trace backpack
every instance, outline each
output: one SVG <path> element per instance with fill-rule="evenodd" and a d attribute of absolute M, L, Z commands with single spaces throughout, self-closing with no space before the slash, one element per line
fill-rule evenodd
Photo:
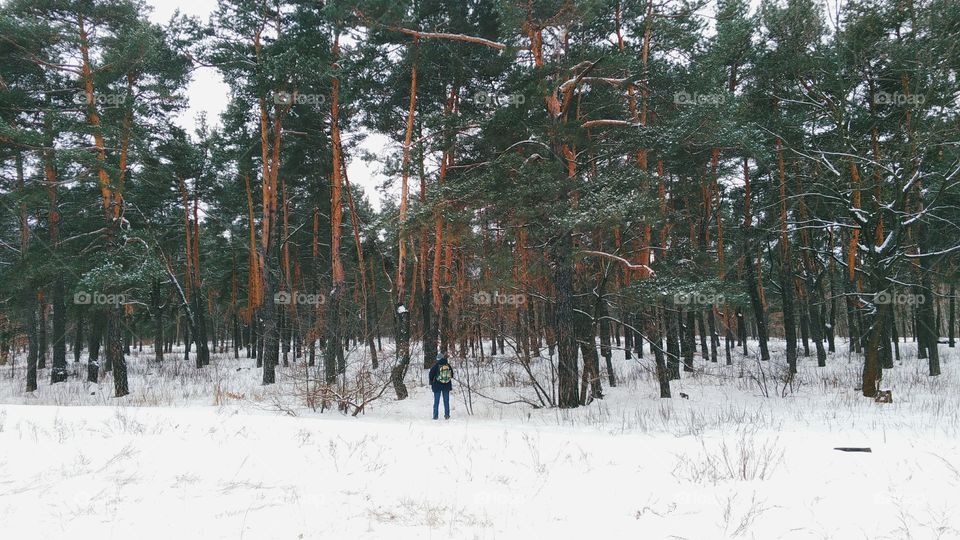
<path fill-rule="evenodd" d="M 437 374 L 435 378 L 435 382 L 442 384 L 446 384 L 450 382 L 452 378 L 452 370 L 449 364 L 442 364 L 439 368 Z"/>

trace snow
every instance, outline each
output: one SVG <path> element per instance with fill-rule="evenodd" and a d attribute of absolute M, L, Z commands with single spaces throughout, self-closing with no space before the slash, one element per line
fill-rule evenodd
<path fill-rule="evenodd" d="M 772 342 L 770 363 L 737 354 L 733 366 L 696 361 L 698 372 L 672 384 L 675 397 L 684 391 L 690 399 L 659 400 L 647 356 L 641 362 L 614 357 L 618 388 L 604 387 L 605 399 L 574 410 L 504 406 L 474 395 L 474 415 L 469 415 L 460 385 L 454 386 L 451 421 L 430 420 L 431 394 L 423 372 L 412 365 L 407 380 L 412 395 L 406 400 L 380 399 L 359 417 L 316 412 L 290 398 L 297 368 L 278 368 L 278 385 L 263 388 L 250 359 L 218 355 L 199 373 L 175 354 L 161 368 L 151 364 L 149 347 L 130 360 L 132 395 L 119 399 L 109 398 L 109 375 L 101 386 L 74 379 L 52 388 L 41 375 L 41 387 L 33 396 L 22 394 L 22 356 L 9 379 L 6 365 L 0 388 L 0 470 L 0 523 L 4 538 L 412 538 L 960 538 L 957 489 L 960 484 L 960 399 L 956 349 L 941 348 L 944 375 L 930 379 L 913 343 L 901 343 L 902 362 L 885 374 L 883 387 L 893 389 L 893 404 L 877 404 L 853 391 L 861 365 L 844 347 L 819 370 L 813 357 L 801 357 L 799 385 L 784 396 L 772 379 L 770 396 L 765 398 L 753 378 L 762 370 L 771 380 L 781 365 L 783 342 Z M 504 399 L 526 393 L 503 362 L 466 366 L 452 359 L 461 379 L 467 369 L 484 394 Z M 840 446 L 869 446 L 873 453 L 844 453 L 833 449 Z"/>

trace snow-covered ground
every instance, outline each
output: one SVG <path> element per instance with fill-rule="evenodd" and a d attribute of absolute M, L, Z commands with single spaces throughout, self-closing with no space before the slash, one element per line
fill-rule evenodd
<path fill-rule="evenodd" d="M 758 362 L 738 355 L 732 367 L 697 361 L 698 371 L 673 384 L 675 399 L 659 400 L 647 357 L 641 362 L 615 357 L 618 388 L 603 388 L 606 398 L 576 410 L 536 409 L 524 404 L 503 405 L 475 395 L 470 416 L 462 392 L 452 393 L 453 419 L 431 421 L 431 398 L 422 370 L 410 367 L 408 400 L 395 401 L 390 390 L 358 417 L 307 408 L 296 394 L 298 367 L 281 369 L 280 384 L 264 389 L 250 359 L 219 355 L 200 372 L 171 356 L 162 368 L 151 364 L 149 349 L 131 359 L 131 396 L 113 399 L 110 378 L 95 386 L 75 379 L 52 388 L 41 371 L 41 388 L 33 395 L 23 395 L 22 357 L 15 369 L 0 368 L 0 538 L 242 538 L 251 539 L 346 538 L 837 538 L 960 538 L 960 373 L 956 349 L 941 348 L 944 375 L 930 379 L 912 344 L 901 344 L 902 362 L 886 372 L 883 387 L 893 389 L 893 404 L 877 404 L 854 391 L 860 362 L 844 353 L 831 356 L 828 367 L 817 369 L 813 358 L 803 358 L 797 384 L 785 390 L 775 380 L 782 344 L 773 343 L 774 361 L 762 366 L 769 379 L 767 398 L 756 381 Z M 469 368 L 482 394 L 506 401 L 533 395 L 517 372 L 498 362 Z M 872 453 L 845 453 L 833 449 L 842 446 L 871 447 Z"/>

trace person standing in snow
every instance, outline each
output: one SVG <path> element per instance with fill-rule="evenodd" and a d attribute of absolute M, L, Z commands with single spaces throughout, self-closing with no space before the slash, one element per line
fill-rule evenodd
<path fill-rule="evenodd" d="M 437 361 L 430 370 L 428 378 L 434 395 L 433 408 L 433 419 L 437 421 L 439 404 L 441 396 L 443 400 L 444 410 L 444 419 L 450 419 L 449 394 L 452 387 L 453 371 L 452 367 L 449 365 L 447 357 L 441 352 L 437 357 Z"/>

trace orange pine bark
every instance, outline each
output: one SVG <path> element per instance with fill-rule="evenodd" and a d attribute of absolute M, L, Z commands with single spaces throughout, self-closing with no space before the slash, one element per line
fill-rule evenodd
<path fill-rule="evenodd" d="M 406 253 L 405 222 L 408 206 L 407 201 L 409 194 L 409 173 L 411 157 L 411 149 L 415 118 L 417 87 L 417 63 L 414 57 L 411 68 L 411 79 L 409 104 L 403 152 L 401 195 L 399 210 L 398 256 L 397 273 L 395 284 L 396 288 L 397 302 L 403 304 L 405 297 L 405 273 Z M 414 55 L 418 46 L 418 38 L 414 36 L 413 45 Z"/>
<path fill-rule="evenodd" d="M 333 76 L 331 84 L 331 103 L 330 107 L 331 119 L 331 132 L 333 161 L 331 181 L 331 254 L 332 280 L 334 288 L 342 286 L 345 280 L 343 265 L 340 255 L 342 218 L 341 143 L 341 135 L 339 125 L 339 97 L 340 81 L 338 76 Z M 335 73 L 338 68 L 339 48 L 339 34 L 335 34 L 332 50 Z"/>
<path fill-rule="evenodd" d="M 244 181 L 246 193 L 248 209 L 249 242 L 248 299 L 247 310 L 250 315 L 262 302 L 262 291 L 261 287 L 262 281 L 259 274 L 260 266 L 256 242 L 256 225 L 254 215 L 254 206 L 249 174 L 244 174 Z"/>
<path fill-rule="evenodd" d="M 848 247 L 847 257 L 848 269 L 848 277 L 851 282 L 855 280 L 856 276 L 856 258 L 860 235 L 860 228 L 857 224 L 852 231 Z M 851 160 L 850 165 L 852 193 L 852 204 L 855 211 L 861 209 L 860 176 L 859 171 L 855 162 Z"/>

